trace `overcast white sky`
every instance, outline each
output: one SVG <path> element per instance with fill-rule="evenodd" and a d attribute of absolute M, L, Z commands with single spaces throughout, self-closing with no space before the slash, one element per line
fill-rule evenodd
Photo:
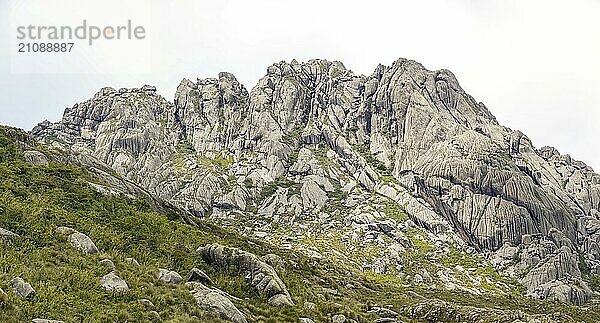
<path fill-rule="evenodd" d="M 503 125 L 526 132 L 536 146 L 551 145 L 600 170 L 600 151 L 597 144 L 600 131 L 600 0 L 541 1 L 513 0 L 325 1 L 310 0 L 234 1 L 166 1 L 3 0 L 0 4 L 0 123 L 29 129 L 44 119 L 59 121 L 65 108 L 90 97 L 103 86 L 130 87 L 152 84 L 168 99 L 172 100 L 176 86 L 182 78 L 215 77 L 219 71 L 231 71 L 250 90 L 269 65 L 280 60 L 323 58 L 341 61 L 356 73 L 370 75 L 378 63 L 388 65 L 400 57 L 417 60 L 430 69 L 446 68 L 452 70 L 465 90 L 487 106 Z M 99 41 L 92 47 L 80 41 L 69 54 L 17 54 L 16 27 L 20 25 L 79 25 L 83 19 L 100 26 L 126 24 L 128 19 L 146 28 L 147 39 L 139 41 Z"/>

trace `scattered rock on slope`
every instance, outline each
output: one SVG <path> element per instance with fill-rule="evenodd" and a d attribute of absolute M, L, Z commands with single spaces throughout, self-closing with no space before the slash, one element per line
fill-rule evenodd
<path fill-rule="evenodd" d="M 79 232 L 75 232 L 70 235 L 70 241 L 72 246 L 80 250 L 85 254 L 89 255 L 90 254 L 94 254 L 99 252 L 96 246 L 92 240 L 88 236 L 84 234 Z"/>
<path fill-rule="evenodd" d="M 154 308 L 155 306 L 152 301 L 151 301 L 148 299 L 138 299 L 138 303 L 142 304 L 145 307 L 149 309 Z"/>
<path fill-rule="evenodd" d="M 235 248 L 226 247 L 216 243 L 200 247 L 198 251 L 204 260 L 211 265 L 220 269 L 224 269 L 230 266 L 235 267 L 238 272 L 248 278 L 252 286 L 261 294 L 266 296 L 270 304 L 275 306 L 284 305 L 294 305 L 287 288 L 274 269 L 269 265 L 262 261 L 254 254 Z"/>
<path fill-rule="evenodd" d="M 1 228 L 0 229 L 0 237 L 3 239 L 10 240 L 10 239 L 19 237 L 19 235 L 8 230 Z"/>
<path fill-rule="evenodd" d="M 335 323 L 345 323 L 346 321 L 346 317 L 342 314 L 337 314 L 332 317 L 332 322 Z"/>
<path fill-rule="evenodd" d="M 187 283 L 193 286 L 192 294 L 200 308 L 217 314 L 222 319 L 237 323 L 246 323 L 247 321 L 245 317 L 230 300 L 221 292 L 217 290 L 209 288 L 200 283 Z"/>
<path fill-rule="evenodd" d="M 68 227 L 62 226 L 60 226 L 55 229 L 56 233 L 61 234 L 65 234 L 63 235 L 70 234 L 77 232 L 76 230 Z"/>
<path fill-rule="evenodd" d="M 175 284 L 181 283 L 183 279 L 177 272 L 173 271 L 170 271 L 166 269 L 159 269 L 157 275 L 157 277 L 161 280 L 166 283 Z"/>
<path fill-rule="evenodd" d="M 72 228 L 62 226 L 56 227 L 56 233 L 61 235 L 65 235 L 69 234 L 69 240 L 72 246 L 77 249 L 81 250 L 85 254 L 94 254 L 100 252 L 94 243 L 87 235 L 83 234 Z"/>
<path fill-rule="evenodd" d="M 311 311 L 315 311 L 317 308 L 316 304 L 312 302 L 305 301 L 303 305 L 306 310 Z"/>
<path fill-rule="evenodd" d="M 100 278 L 100 284 L 106 291 L 118 293 L 128 291 L 129 287 L 126 282 L 113 271 L 106 275 Z"/>
<path fill-rule="evenodd" d="M 11 282 L 14 291 L 17 295 L 23 299 L 28 300 L 32 300 L 35 295 L 35 291 L 30 284 L 25 281 L 20 277 L 15 277 Z"/>

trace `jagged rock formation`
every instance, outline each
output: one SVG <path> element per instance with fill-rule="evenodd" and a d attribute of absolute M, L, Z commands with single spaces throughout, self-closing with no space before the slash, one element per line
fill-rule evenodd
<path fill-rule="evenodd" d="M 551 297 L 581 303 L 591 296 L 579 270 L 579 254 L 592 273 L 600 274 L 600 177 L 591 168 L 548 147 L 536 149 L 523 133 L 501 126 L 485 106 L 466 93 L 449 70 L 429 71 L 415 61 L 399 59 L 390 66 L 379 65 L 371 76 L 356 76 L 339 62 L 320 60 L 273 64 L 250 93 L 230 73 L 221 73 L 217 79 L 182 80 L 172 104 L 157 94 L 155 88 L 147 85 L 139 89 L 103 89 L 91 99 L 66 110 L 60 123 L 41 123 L 31 131 L 39 141 L 67 150 L 72 158 L 86 165 L 103 165 L 160 199 L 166 200 L 196 216 L 209 216 L 228 225 L 250 217 L 252 225 L 238 224 L 239 230 L 272 239 L 316 257 L 323 255 L 291 237 L 282 237 L 269 229 L 277 223 L 307 236 L 324 235 L 340 236 L 344 243 L 383 248 L 378 258 L 360 265 L 377 272 L 402 271 L 399 251 L 413 247 L 405 235 L 414 225 L 427 231 L 439 259 L 453 246 L 470 253 L 490 255 L 499 268 L 513 274 L 537 297 Z M 392 219 L 381 211 L 390 201 L 403 208 L 410 219 Z M 509 264 L 512 247 L 515 254 L 535 256 L 521 258 L 527 265 Z M 525 237 L 543 237 L 534 247 L 524 241 Z M 30 153 L 31 163 L 43 163 L 44 157 Z M 352 216 L 341 219 L 342 212 Z"/>
<path fill-rule="evenodd" d="M 206 262 L 218 268 L 223 269 L 234 267 L 236 272 L 249 279 L 252 285 L 258 293 L 265 296 L 269 304 L 277 306 L 286 305 L 294 305 L 287 288 L 274 269 L 269 265 L 262 261 L 254 254 L 235 248 L 230 248 L 217 244 L 211 244 L 198 249 L 199 253 Z"/>
<path fill-rule="evenodd" d="M 574 250 L 573 243 L 561 232 L 556 229 L 552 229 L 547 237 L 526 235 L 522 236 L 522 242 L 519 247 L 512 247 L 508 241 L 498 252 L 494 260 L 498 266 L 516 277 L 521 277 L 521 281 L 531 295 L 537 298 L 551 298 L 580 304 L 584 302 L 592 295 L 592 291 L 582 279 L 577 252 Z"/>

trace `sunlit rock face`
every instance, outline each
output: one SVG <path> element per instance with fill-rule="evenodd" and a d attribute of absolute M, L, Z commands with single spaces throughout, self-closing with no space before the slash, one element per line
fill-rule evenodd
<path fill-rule="evenodd" d="M 171 102 L 159 95 L 151 85 L 136 89 L 102 89 L 91 99 L 66 110 L 63 119 L 56 123 L 43 122 L 31 131 L 39 141 L 64 149 L 77 161 L 86 164 L 101 163 L 107 165 L 120 176 L 139 185 L 158 198 L 166 200 L 196 216 L 208 216 L 233 223 L 243 217 L 247 227 L 263 227 L 265 236 L 274 236 L 273 222 L 299 230 L 314 230 L 313 235 L 334 229 L 345 230 L 350 241 L 357 230 L 371 230 L 405 243 L 399 234 L 407 223 L 390 221 L 367 207 L 377 206 L 380 198 L 394 203 L 407 212 L 410 222 L 450 245 L 456 245 L 490 257 L 498 268 L 518 278 L 533 296 L 582 303 L 591 295 L 579 269 L 580 257 L 592 273 L 600 274 L 600 176 L 589 167 L 548 147 L 537 149 L 524 134 L 500 125 L 486 107 L 465 92 L 449 70 L 429 71 L 417 62 L 400 58 L 390 66 L 379 65 L 370 76 L 356 75 L 341 63 L 318 60 L 273 64 L 249 93 L 230 73 L 221 73 L 215 79 L 182 80 Z M 370 243 L 378 239 L 372 236 L 359 241 Z M 396 266 L 387 257 L 385 267 Z M 310 224 L 319 223 L 318 231 Z"/>

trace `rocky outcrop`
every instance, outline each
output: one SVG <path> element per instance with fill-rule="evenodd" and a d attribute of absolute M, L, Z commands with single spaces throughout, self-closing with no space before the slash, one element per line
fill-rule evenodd
<path fill-rule="evenodd" d="M 262 261 L 254 254 L 235 248 L 226 247 L 218 244 L 211 244 L 199 248 L 198 252 L 207 263 L 219 269 L 224 270 L 233 267 L 238 274 L 248 278 L 249 282 L 256 290 L 260 294 L 265 296 L 270 304 L 275 306 L 290 305 L 294 304 L 288 291 L 287 288 L 274 269 L 269 265 Z"/>
<path fill-rule="evenodd" d="M 188 283 L 193 288 L 191 292 L 199 307 L 209 312 L 214 313 L 220 317 L 221 319 L 236 323 L 246 323 L 247 321 L 243 313 L 241 313 L 233 303 L 221 292 L 215 289 L 209 288 L 200 283 Z"/>
<path fill-rule="evenodd" d="M 546 237 L 525 235 L 519 251 L 507 246 L 503 252 L 511 257 L 514 264 L 514 258 L 520 261 L 503 270 L 519 274 L 515 276 L 524 275 L 520 280 L 527 289 L 530 295 L 542 299 L 548 298 L 571 302 L 577 304 L 582 304 L 591 298 L 593 294 L 591 290 L 582 279 L 579 267 L 579 259 L 570 240 L 558 230 L 552 229 L 550 235 Z"/>
<path fill-rule="evenodd" d="M 591 290 L 583 280 L 579 278 L 573 278 L 569 277 L 550 281 L 538 286 L 533 287 L 530 293 L 533 297 L 540 299 L 550 299 L 557 300 L 561 302 L 568 302 L 581 305 L 593 297 L 593 293 Z"/>
<path fill-rule="evenodd" d="M 42 153 L 38 151 L 34 150 L 28 150 L 23 152 L 24 158 L 25 161 L 35 166 L 47 166 L 49 163 L 49 159 Z"/>
<path fill-rule="evenodd" d="M 261 257 L 259 258 L 264 262 L 272 267 L 277 271 L 284 271 L 285 269 L 285 263 L 283 259 L 279 256 L 275 254 L 268 254 Z"/>
<path fill-rule="evenodd" d="M 370 310 L 373 312 L 381 318 L 393 318 L 391 319 L 398 317 L 399 314 L 396 312 L 390 309 L 383 307 L 374 307 Z"/>
<path fill-rule="evenodd" d="M 434 299 L 417 303 L 413 305 L 408 305 L 398 311 L 408 318 L 420 318 L 430 322 L 444 322 L 448 321 L 463 322 L 485 322 L 489 321 L 496 322 L 521 322 L 521 320 L 527 322 L 540 322 L 540 320 L 534 316 L 525 315 L 521 310 L 505 310 L 493 309 L 465 306 L 461 306 Z M 568 321 L 573 320 L 565 315 L 557 319 L 558 318 L 542 318 L 546 321 Z"/>
<path fill-rule="evenodd" d="M 356 75 L 339 62 L 323 60 L 280 62 L 268 67 L 265 75 L 249 93 L 230 73 L 221 73 L 215 78 L 181 81 L 172 103 L 162 97 L 150 86 L 134 89 L 103 88 L 90 99 L 66 110 L 62 120 L 56 123 L 43 122 L 31 131 L 39 141 L 68 151 L 70 159 L 93 168 L 111 170 L 142 188 L 151 196 L 167 201 L 195 216 L 208 216 L 228 223 L 239 218 L 251 218 L 252 227 L 266 228 L 261 238 L 272 239 L 278 233 L 267 231 L 273 223 L 295 231 L 300 228 L 313 235 L 350 224 L 353 233 L 346 236 L 349 241 L 364 233 L 364 244 L 386 244 L 383 234 L 404 248 L 412 248 L 397 222 L 376 230 L 373 223 L 341 222 L 340 215 L 383 196 L 404 210 L 412 223 L 434 235 L 443 254 L 444 244 L 496 257 L 495 262 L 502 271 L 512 266 L 506 257 L 513 251 L 505 248 L 528 249 L 521 244 L 524 236 L 551 236 L 558 230 L 562 236 L 554 251 L 541 254 L 533 267 L 521 268 L 523 278 L 538 265 L 549 264 L 538 271 L 555 268 L 558 249 L 566 245 L 576 259 L 582 253 L 585 265 L 594 274 L 600 274 L 600 177 L 587 165 L 548 147 L 537 149 L 524 134 L 500 125 L 486 107 L 465 92 L 451 72 L 446 70 L 430 71 L 415 61 L 400 59 L 387 66 L 379 65 L 370 76 Z M 579 281 L 581 277 L 567 257 L 559 256 L 560 262 L 567 261 L 557 278 L 543 277 L 535 270 L 524 283 L 539 286 L 559 281 L 574 289 L 564 292 L 554 284 L 535 295 L 579 295 L 565 298 L 576 303 L 587 298 L 587 290 Z M 402 266 L 396 259 L 367 265 L 379 272 L 391 265 Z M 319 254 L 306 246 L 295 246 L 313 255 Z"/>

